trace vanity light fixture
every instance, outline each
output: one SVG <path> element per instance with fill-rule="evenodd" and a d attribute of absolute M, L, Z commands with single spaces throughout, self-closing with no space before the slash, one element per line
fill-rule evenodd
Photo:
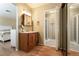
<path fill-rule="evenodd" d="M 21 12 L 26 15 L 31 16 L 31 13 L 25 11 Z"/>

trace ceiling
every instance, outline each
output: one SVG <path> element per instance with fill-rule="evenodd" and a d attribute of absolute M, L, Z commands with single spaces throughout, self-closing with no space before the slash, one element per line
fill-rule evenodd
<path fill-rule="evenodd" d="M 40 7 L 40 6 L 48 4 L 49 3 L 27 3 L 28 6 L 32 8 Z"/>
<path fill-rule="evenodd" d="M 10 3 L 4 3 L 0 4 L 0 17 L 3 17 L 12 19 L 16 19 L 16 6 Z"/>
<path fill-rule="evenodd" d="M 74 3 L 70 5 L 71 10 L 72 9 L 75 8 L 79 8 L 79 4 L 75 3 L 77 4 Z"/>

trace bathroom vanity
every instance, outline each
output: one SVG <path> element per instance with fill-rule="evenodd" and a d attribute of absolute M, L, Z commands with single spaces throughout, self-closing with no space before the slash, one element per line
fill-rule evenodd
<path fill-rule="evenodd" d="M 28 52 L 34 48 L 38 43 L 38 38 L 39 40 L 38 33 L 39 32 L 30 31 L 32 32 L 23 32 L 19 33 L 19 49 L 23 51 Z"/>
<path fill-rule="evenodd" d="M 31 18 L 31 15 L 27 15 L 29 14 L 25 12 L 26 13 L 22 14 L 21 19 L 22 17 L 21 21 L 20 28 L 21 29 L 19 35 L 19 49 L 23 51 L 28 52 L 34 48 L 38 43 L 39 42 L 38 39 L 39 41 L 39 36 L 38 32 L 33 31 L 33 22 Z"/>

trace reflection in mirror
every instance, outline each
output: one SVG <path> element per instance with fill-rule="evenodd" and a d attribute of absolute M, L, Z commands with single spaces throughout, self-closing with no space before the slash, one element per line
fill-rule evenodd
<path fill-rule="evenodd" d="M 21 31 L 24 32 L 33 31 L 33 22 L 31 18 L 32 17 L 26 14 L 22 14 L 21 17 Z"/>

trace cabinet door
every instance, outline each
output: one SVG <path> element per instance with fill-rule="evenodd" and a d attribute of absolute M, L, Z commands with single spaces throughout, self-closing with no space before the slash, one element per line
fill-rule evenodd
<path fill-rule="evenodd" d="M 36 43 L 36 34 L 34 33 L 30 33 L 29 36 L 29 49 L 33 49 L 31 48 L 35 47 Z"/>
<path fill-rule="evenodd" d="M 20 50 L 27 51 L 28 51 L 28 34 L 24 33 L 21 33 L 19 37 L 20 41 L 19 39 L 19 46 Z"/>

